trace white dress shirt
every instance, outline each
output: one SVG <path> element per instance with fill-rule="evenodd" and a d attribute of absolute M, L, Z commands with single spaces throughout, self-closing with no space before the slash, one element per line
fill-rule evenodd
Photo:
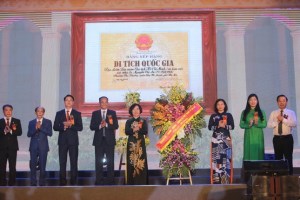
<path fill-rule="evenodd" d="M 6 116 L 3 117 L 5 121 L 5 125 L 7 121 L 8 118 L 9 120 L 9 126 L 11 123 L 12 117 L 4 117 Z"/>
<path fill-rule="evenodd" d="M 106 118 L 107 112 L 107 108 L 106 110 L 102 110 L 101 108 L 101 117 L 104 119 L 101 120 L 105 120 Z M 104 114 L 106 115 L 104 116 L 103 114 Z M 105 112 L 106 113 L 104 113 L 104 112 Z M 104 117 L 104 118 L 103 118 L 103 117 Z"/>
<path fill-rule="evenodd" d="M 42 126 L 43 118 L 40 119 L 36 119 L 37 124 L 40 120 L 40 123 Z"/>
<path fill-rule="evenodd" d="M 282 135 L 288 135 L 292 133 L 292 128 L 296 127 L 297 125 L 296 117 L 295 112 L 286 108 L 283 111 L 283 116 L 284 118 L 282 122 Z M 279 135 L 278 132 L 278 126 L 279 122 L 278 122 L 277 118 L 280 114 L 281 109 L 277 109 L 277 110 L 271 112 L 268 122 L 268 126 L 269 128 L 273 128 L 273 134 L 275 135 Z"/>
<path fill-rule="evenodd" d="M 72 108 L 68 110 L 68 109 L 65 108 L 65 113 L 67 116 L 67 111 L 69 111 L 69 115 L 71 115 L 72 109 Z"/>
<path fill-rule="evenodd" d="M 7 123 L 7 119 L 10 119 L 8 120 L 9 122 L 9 127 L 11 124 L 12 117 L 5 117 L 4 115 L 5 125 Z M 12 130 L 8 133 L 12 134 Z M 5 136 L 6 134 L 6 132 L 4 131 Z"/>
<path fill-rule="evenodd" d="M 107 109 L 103 110 L 102 108 L 101 110 L 101 114 L 102 120 L 105 120 L 107 115 Z M 101 129 L 101 123 L 99 126 L 99 129 Z M 108 127 L 108 124 L 106 124 L 105 127 Z M 105 114 L 105 116 L 102 115 Z M 104 112 L 106 113 L 103 113 Z"/>

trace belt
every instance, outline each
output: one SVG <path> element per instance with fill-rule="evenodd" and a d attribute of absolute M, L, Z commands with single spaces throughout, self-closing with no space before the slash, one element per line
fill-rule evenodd
<path fill-rule="evenodd" d="M 274 137 L 283 138 L 292 137 L 292 134 L 287 134 L 289 135 L 274 135 Z"/>

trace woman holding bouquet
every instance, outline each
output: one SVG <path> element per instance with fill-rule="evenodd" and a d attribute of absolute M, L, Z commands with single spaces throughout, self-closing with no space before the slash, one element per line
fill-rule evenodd
<path fill-rule="evenodd" d="M 228 108 L 225 100 L 221 99 L 217 99 L 214 105 L 214 109 L 215 113 L 210 116 L 209 122 L 208 129 L 213 131 L 211 143 L 211 184 L 227 184 L 232 183 L 233 175 L 232 152 L 232 142 L 230 134 L 230 130 L 234 130 L 234 121 L 232 115 L 229 113 L 227 113 Z"/>
<path fill-rule="evenodd" d="M 127 158 L 126 162 L 127 168 L 127 185 L 148 185 L 148 170 L 146 150 L 145 140 L 145 136 L 147 136 L 148 131 L 147 122 L 139 116 L 142 112 L 142 108 L 139 104 L 135 104 L 131 105 L 129 109 L 129 113 L 131 118 L 126 121 L 125 130 L 125 134 L 128 135 L 127 148 Z"/>
<path fill-rule="evenodd" d="M 244 111 L 242 112 L 240 120 L 240 128 L 245 129 L 244 134 L 244 151 L 243 160 L 263 160 L 264 158 L 264 137 L 263 128 L 267 127 L 267 122 L 265 113 L 260 107 L 258 98 L 256 94 L 250 94 L 248 97 L 246 107 Z"/>

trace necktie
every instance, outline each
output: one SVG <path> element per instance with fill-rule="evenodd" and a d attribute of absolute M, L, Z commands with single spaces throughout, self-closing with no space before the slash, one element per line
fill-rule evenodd
<path fill-rule="evenodd" d="M 106 115 L 105 111 L 103 111 L 102 120 L 105 120 L 106 116 L 105 113 Z"/>
<path fill-rule="evenodd" d="M 6 118 L 6 126 L 10 127 L 9 126 L 9 118 Z"/>
<path fill-rule="evenodd" d="M 40 129 L 41 121 L 39 120 L 37 121 L 36 130 L 39 131 Z"/>
<path fill-rule="evenodd" d="M 279 122 L 278 127 L 278 134 L 281 135 L 282 135 L 282 122 L 283 121 Z M 283 110 L 281 110 L 280 113 L 281 116 L 283 116 Z"/>
<path fill-rule="evenodd" d="M 106 117 L 105 112 L 106 111 L 103 111 L 102 116 L 102 121 L 105 120 Z M 103 127 L 103 137 L 105 137 L 105 127 Z"/>
<path fill-rule="evenodd" d="M 66 118 L 68 122 L 70 119 L 70 117 L 69 110 L 67 110 Z"/>

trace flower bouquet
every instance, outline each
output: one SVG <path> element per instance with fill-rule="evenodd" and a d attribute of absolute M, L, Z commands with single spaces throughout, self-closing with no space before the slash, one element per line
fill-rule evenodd
<path fill-rule="evenodd" d="M 163 170 L 163 173 L 166 177 L 174 175 L 178 175 L 180 174 L 183 176 L 188 176 L 190 170 L 192 170 L 195 168 L 195 164 L 199 161 L 198 154 L 198 153 L 192 150 L 190 145 L 186 146 L 181 140 L 177 139 L 175 139 L 165 150 L 161 152 L 161 157 L 160 166 Z"/>
<path fill-rule="evenodd" d="M 115 149 L 116 150 L 118 154 L 121 154 L 125 153 L 127 146 L 127 137 L 120 137 L 120 138 L 116 140 L 116 144 Z"/>
<path fill-rule="evenodd" d="M 116 142 L 115 150 L 116 150 L 118 154 L 126 153 L 127 143 L 127 141 L 128 137 L 121 137 L 117 139 Z M 150 141 L 149 137 L 145 137 L 145 144 L 146 148 L 150 143 Z"/>
<path fill-rule="evenodd" d="M 185 91 L 183 85 L 176 85 L 163 90 L 163 94 L 157 99 L 151 113 L 151 117 L 150 122 L 154 128 L 154 132 L 162 138 L 163 137 L 171 132 L 175 125 L 181 127 L 174 133 L 174 137 L 170 137 L 170 142 L 160 149 L 159 153 L 161 154 L 160 167 L 162 167 L 164 176 L 168 177 L 180 175 L 186 175 L 195 168 L 195 164 L 199 161 L 197 153 L 192 148 L 196 136 L 202 137 L 201 129 L 207 126 L 204 117 L 204 111 L 199 104 L 202 104 L 202 98 L 194 98 L 192 93 Z M 189 111 L 196 104 L 202 109 L 190 115 Z M 186 119 L 184 123 L 180 123 L 184 117 Z"/>
<path fill-rule="evenodd" d="M 127 108 L 129 108 L 132 104 L 136 103 L 139 104 L 141 100 L 140 97 L 140 93 L 138 92 L 130 92 L 130 91 L 126 93 L 125 96 L 125 103 Z"/>

